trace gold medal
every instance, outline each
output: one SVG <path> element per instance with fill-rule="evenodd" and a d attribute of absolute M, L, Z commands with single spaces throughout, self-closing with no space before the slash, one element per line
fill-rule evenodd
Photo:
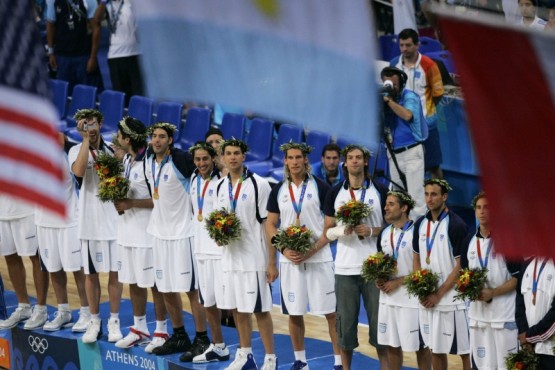
<path fill-rule="evenodd" d="M 430 258 L 428 257 L 426 257 L 426 263 L 429 264 L 430 264 Z"/>
<path fill-rule="evenodd" d="M 202 222 L 203 221 L 203 217 L 200 213 L 197 218 L 199 222 Z"/>
<path fill-rule="evenodd" d="M 156 200 L 160 199 L 159 198 L 159 194 L 160 193 L 156 192 L 153 194 L 153 198 Z"/>

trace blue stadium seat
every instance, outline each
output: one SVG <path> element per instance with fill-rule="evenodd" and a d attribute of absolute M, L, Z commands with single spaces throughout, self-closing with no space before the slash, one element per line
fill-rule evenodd
<path fill-rule="evenodd" d="M 99 109 L 104 117 L 104 122 L 101 129 L 101 134 L 106 141 L 111 141 L 114 133 L 117 132 L 117 127 L 119 122 L 123 117 L 125 98 L 125 93 L 119 91 L 109 90 L 104 90 L 99 97 Z"/>
<path fill-rule="evenodd" d="M 205 108 L 193 107 L 188 110 L 186 120 L 176 146 L 184 150 L 186 150 L 196 142 L 199 141 L 204 141 L 204 137 L 210 126 L 210 117 L 211 113 L 210 109 Z"/>
<path fill-rule="evenodd" d="M 420 43 L 419 50 L 420 53 L 425 54 L 432 52 L 440 51 L 442 50 L 441 43 L 437 40 L 430 37 L 424 36 L 423 36 L 419 38 Z"/>
<path fill-rule="evenodd" d="M 389 61 L 400 54 L 400 50 L 398 44 L 398 40 L 397 35 L 383 35 L 379 37 L 379 43 L 381 54 L 381 60 Z"/>
<path fill-rule="evenodd" d="M 66 81 L 54 79 L 49 79 L 49 84 L 52 94 L 52 99 L 55 106 L 58 112 L 58 117 L 60 120 L 64 118 L 66 113 L 67 108 L 68 90 L 68 82 Z"/>
<path fill-rule="evenodd" d="M 312 152 L 308 155 L 309 163 L 316 163 L 321 161 L 321 157 L 322 151 L 324 146 L 330 143 L 332 137 L 328 134 L 323 132 L 311 130 L 308 133 L 306 137 L 306 144 L 313 148 Z"/>
<path fill-rule="evenodd" d="M 92 86 L 79 84 L 74 87 L 69 108 L 66 115 L 65 119 L 67 126 L 66 133 L 68 133 L 71 129 L 76 127 L 76 123 L 73 117 L 78 110 L 83 109 L 94 109 L 96 106 L 97 88 Z M 74 140 L 81 141 L 82 139 L 80 135 L 76 136 L 78 137 L 73 138 Z"/>
<path fill-rule="evenodd" d="M 252 171 L 263 177 L 269 176 L 274 169 L 278 169 L 283 167 L 284 159 L 284 154 L 278 149 L 281 145 L 290 141 L 297 142 L 302 142 L 304 132 L 302 127 L 290 124 L 283 124 L 279 127 L 278 136 L 273 145 L 272 156 L 270 160 L 254 162 L 248 162 L 244 164 Z"/>
<path fill-rule="evenodd" d="M 146 126 L 150 126 L 152 123 L 153 106 L 154 102 L 153 99 L 143 96 L 135 95 L 130 98 L 127 112 L 127 116 L 135 118 L 141 121 Z"/>
<path fill-rule="evenodd" d="M 222 120 L 221 131 L 222 129 L 224 139 L 229 139 L 233 137 L 239 140 L 244 140 L 245 127 L 246 123 L 246 118 L 243 114 L 229 113 L 225 113 Z"/>
<path fill-rule="evenodd" d="M 429 52 L 425 54 L 425 55 L 434 60 L 441 60 L 449 73 L 456 73 L 451 53 L 447 50 L 442 50 L 440 51 Z"/>
<path fill-rule="evenodd" d="M 176 126 L 178 130 L 174 139 L 177 142 L 180 138 L 183 125 L 181 123 L 183 105 L 181 103 L 171 102 L 162 102 L 158 104 L 155 121 L 158 122 L 167 122 L 172 124 Z"/>
<path fill-rule="evenodd" d="M 246 140 L 249 148 L 249 151 L 246 156 L 246 162 L 260 161 L 264 161 L 270 158 L 271 154 L 271 147 L 273 136 L 274 122 L 272 121 L 259 118 L 255 118 L 252 122 L 251 128 Z"/>

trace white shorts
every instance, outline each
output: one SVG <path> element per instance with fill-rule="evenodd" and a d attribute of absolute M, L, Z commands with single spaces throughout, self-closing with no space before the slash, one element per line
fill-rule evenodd
<path fill-rule="evenodd" d="M 282 313 L 290 315 L 305 315 L 308 311 L 307 306 L 310 305 L 310 313 L 323 315 L 335 312 L 336 307 L 334 263 L 330 262 L 312 263 L 304 263 L 297 265 L 290 263 L 280 263 L 280 288 Z"/>
<path fill-rule="evenodd" d="M 37 254 L 38 246 L 36 235 L 36 229 L 34 215 L 31 215 L 26 217 L 12 220 L 0 220 L 0 255 L 5 256 L 12 255 L 16 253 L 20 256 L 34 256 Z"/>
<path fill-rule="evenodd" d="M 223 275 L 221 259 L 205 259 L 196 261 L 197 265 L 199 285 L 199 302 L 205 307 L 211 307 L 215 305 L 221 305 L 223 297 Z"/>
<path fill-rule="evenodd" d="M 419 320 L 419 308 L 410 308 L 395 306 L 391 306 L 384 303 L 380 303 L 378 317 L 378 324 L 377 339 L 379 344 L 394 347 L 401 347 L 404 352 L 415 352 L 424 347 L 423 341 L 420 335 Z"/>
<path fill-rule="evenodd" d="M 175 240 L 164 240 L 153 237 L 153 257 L 155 273 L 155 282 L 158 289 L 161 293 L 178 292 L 190 292 L 198 289 L 198 283 L 195 260 L 193 256 L 193 250 L 191 238 Z"/>
<path fill-rule="evenodd" d="M 505 357 L 510 353 L 518 352 L 518 331 L 515 323 L 507 323 L 512 325 L 502 328 L 493 328 L 488 323 L 481 327 L 470 327 L 470 340 L 472 351 L 472 359 L 479 369 L 492 370 L 498 369 L 502 370 L 506 369 L 505 364 Z"/>
<path fill-rule="evenodd" d="M 270 284 L 267 283 L 265 271 L 250 272 L 240 271 L 228 271 L 223 273 L 223 304 L 217 308 L 224 309 L 237 309 L 238 312 L 247 313 L 269 312 L 272 308 L 272 298 Z"/>
<path fill-rule="evenodd" d="M 154 274 L 153 253 L 152 248 L 146 247 L 126 247 L 119 245 L 118 279 L 121 283 L 128 284 L 136 284 L 140 287 L 145 288 L 149 288 L 154 286 Z"/>
<path fill-rule="evenodd" d="M 435 354 L 470 354 L 468 322 L 466 309 L 453 308 L 453 311 L 439 311 L 436 309 L 426 309 L 421 306 L 419 311 L 420 327 L 422 337 L 426 346 Z"/>
<path fill-rule="evenodd" d="M 72 272 L 81 270 L 83 260 L 82 257 L 81 243 L 78 237 L 77 226 L 66 228 L 53 228 L 37 226 L 37 236 L 39 247 L 39 251 L 41 260 L 49 273 L 58 272 L 62 270 L 66 272 Z"/>
<path fill-rule="evenodd" d="M 100 241 L 96 240 L 81 240 L 84 273 L 88 275 L 91 274 L 106 272 L 118 272 L 118 267 L 117 263 L 118 259 L 118 246 L 115 240 L 104 240 Z"/>

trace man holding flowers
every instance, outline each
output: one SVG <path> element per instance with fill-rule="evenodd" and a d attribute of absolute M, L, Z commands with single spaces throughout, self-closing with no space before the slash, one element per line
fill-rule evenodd
<path fill-rule="evenodd" d="M 454 298 L 456 293 L 454 287 L 460 271 L 460 257 L 466 254 L 466 243 L 467 227 L 463 220 L 446 206 L 449 191 L 452 190 L 447 181 L 440 179 L 429 179 L 424 182 L 426 204 L 428 208 L 426 215 L 417 220 L 414 226 L 413 248 L 414 252 L 414 270 L 427 269 L 439 276 L 438 288 L 435 292 L 420 300 L 422 306 L 420 310 L 420 328 L 425 343 L 432 352 L 432 365 L 434 369 L 447 370 L 448 366 L 447 357 L 448 353 L 461 355 L 464 370 L 470 370 L 470 353 L 466 306 L 463 301 Z"/>
<path fill-rule="evenodd" d="M 307 313 L 307 304 L 314 314 L 325 315 L 335 356 L 334 369 L 341 369 L 341 358 L 337 344 L 335 312 L 336 300 L 334 286 L 333 260 L 328 240 L 323 233 L 324 220 L 323 207 L 325 197 L 330 187 L 323 181 L 311 175 L 307 156 L 313 148 L 303 143 L 288 142 L 279 148 L 284 153 L 285 179 L 273 187 L 267 206 L 268 216 L 265 226 L 268 244 L 272 245 L 269 263 L 275 267 L 277 249 L 282 255 L 280 259 L 280 284 L 282 313 L 289 315 L 289 330 L 294 352 L 295 360 L 292 369 L 309 369 L 304 342 L 305 327 L 303 315 Z M 308 238 L 302 237 L 303 232 Z M 282 229 L 278 231 L 279 224 Z"/>
<path fill-rule="evenodd" d="M 183 325 L 181 293 L 186 293 L 189 299 L 196 329 L 196 338 L 207 337 L 205 312 L 198 299 L 198 285 L 196 267 L 192 244 L 193 231 L 192 226 L 192 207 L 188 190 L 190 178 L 194 169 L 190 154 L 173 147 L 173 137 L 177 127 L 165 122 L 158 122 L 149 127 L 148 133 L 151 137 L 152 155 L 148 157 L 145 168 L 147 179 L 152 187 L 153 209 L 146 232 L 153 236 L 155 283 L 162 295 L 173 326 L 173 335 L 161 346 L 152 350 L 155 355 L 163 355 L 184 352 L 185 359 L 191 358 L 202 341 L 195 339 L 193 347 Z"/>
<path fill-rule="evenodd" d="M 396 262 L 397 271 L 388 280 L 377 280 L 376 284 L 380 290 L 380 306 L 378 318 L 378 343 L 387 346 L 389 370 L 401 370 L 403 361 L 403 352 L 416 352 L 417 362 L 420 370 L 430 369 L 431 359 L 429 349 L 425 348 L 420 336 L 418 301 L 416 297 L 410 297 L 403 285 L 404 278 L 413 271 L 413 257 L 412 246 L 414 227 L 413 221 L 409 219 L 409 214 L 415 205 L 415 202 L 409 194 L 402 191 L 389 191 L 385 205 L 385 220 L 390 225 L 383 230 L 378 237 L 377 247 L 379 251 L 391 256 Z"/>
<path fill-rule="evenodd" d="M 387 355 L 385 347 L 377 345 L 377 326 L 379 302 L 379 291 L 373 282 L 365 282 L 361 275 L 362 262 L 370 255 L 377 253 L 376 238 L 384 225 L 383 214 L 383 207 L 386 201 L 387 189 L 370 178 L 369 171 L 370 152 L 365 148 L 359 145 L 347 145 L 343 150 L 344 161 L 345 181 L 333 187 L 328 193 L 324 204 L 325 222 L 324 233 L 329 237 L 333 234 L 330 229 L 339 224 L 340 233 L 337 246 L 337 253 L 335 263 L 335 289 L 337 301 L 336 315 L 337 319 L 338 345 L 340 349 L 344 369 L 350 370 L 353 351 L 358 345 L 357 327 L 361 295 L 368 315 L 369 331 L 369 343 L 376 347 L 378 355 L 382 368 L 387 368 Z M 357 205 L 358 215 L 365 214 L 358 225 L 345 225 L 344 217 L 338 218 L 338 211 L 350 202 Z"/>
<path fill-rule="evenodd" d="M 257 368 L 252 352 L 252 313 L 255 315 L 266 354 L 264 360 L 263 370 L 274 370 L 278 367 L 274 349 L 273 324 L 271 316 L 272 300 L 269 283 L 277 277 L 275 262 L 272 267 L 268 260 L 268 249 L 264 236 L 264 224 L 266 217 L 266 207 L 271 189 L 269 183 L 264 179 L 248 170 L 243 164 L 248 148 L 244 142 L 232 138 L 223 142 L 221 146 L 224 163 L 229 171 L 228 176 L 221 179 L 216 188 L 216 197 L 214 203 L 214 209 L 218 210 L 223 208 L 228 212 L 234 213 L 241 223 L 241 234 L 239 238 L 231 240 L 228 245 L 223 246 L 222 267 L 224 288 L 223 303 L 217 305 L 221 309 L 233 310 L 236 326 L 238 331 L 240 344 L 234 360 L 227 369 L 234 370 Z"/>
<path fill-rule="evenodd" d="M 518 344 L 517 338 L 518 334 L 515 319 L 515 302 L 517 278 L 520 266 L 506 261 L 503 256 L 496 253 L 490 233 L 489 222 L 490 217 L 488 203 L 485 192 L 479 192 L 472 201 L 472 206 L 479 224 L 475 233 L 469 241 L 467 254 L 461 258 L 461 268 L 486 270 L 487 279 L 476 301 L 470 302 L 469 311 L 470 346 L 472 353 L 472 358 L 478 369 L 505 369 L 505 358 L 508 354 L 517 350 Z"/>
<path fill-rule="evenodd" d="M 110 305 L 110 318 L 108 322 L 108 338 L 109 342 L 115 342 L 122 338 L 119 319 L 119 308 L 122 291 L 122 285 L 118 280 L 118 271 L 117 260 L 118 256 L 117 235 L 118 213 L 112 204 L 102 202 L 97 196 L 100 180 L 96 169 L 97 157 L 102 154 L 108 154 L 113 155 L 113 149 L 103 141 L 100 131 L 102 126 L 103 117 L 100 111 L 92 109 L 85 109 L 77 112 L 75 116 L 77 127 L 83 138 L 83 142 L 71 148 L 68 155 L 71 170 L 75 176 L 83 178 L 79 196 L 78 234 L 81 241 L 84 270 L 86 276 L 85 283 L 85 288 L 90 308 L 91 320 L 81 340 L 85 343 L 94 343 L 102 333 L 99 309 L 101 288 L 98 273 L 103 272 L 109 272 L 108 289 Z"/>

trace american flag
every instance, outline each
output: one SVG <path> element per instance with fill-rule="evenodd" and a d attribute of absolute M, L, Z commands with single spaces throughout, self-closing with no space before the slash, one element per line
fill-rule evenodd
<path fill-rule="evenodd" d="M 57 124 L 57 114 L 49 96 L 44 55 L 44 50 L 41 45 L 37 27 L 34 23 L 32 1 L 0 1 L 0 192 L 27 202 L 38 204 L 59 214 L 65 215 L 65 205 L 62 188 L 63 181 L 62 152 L 58 143 Z"/>

